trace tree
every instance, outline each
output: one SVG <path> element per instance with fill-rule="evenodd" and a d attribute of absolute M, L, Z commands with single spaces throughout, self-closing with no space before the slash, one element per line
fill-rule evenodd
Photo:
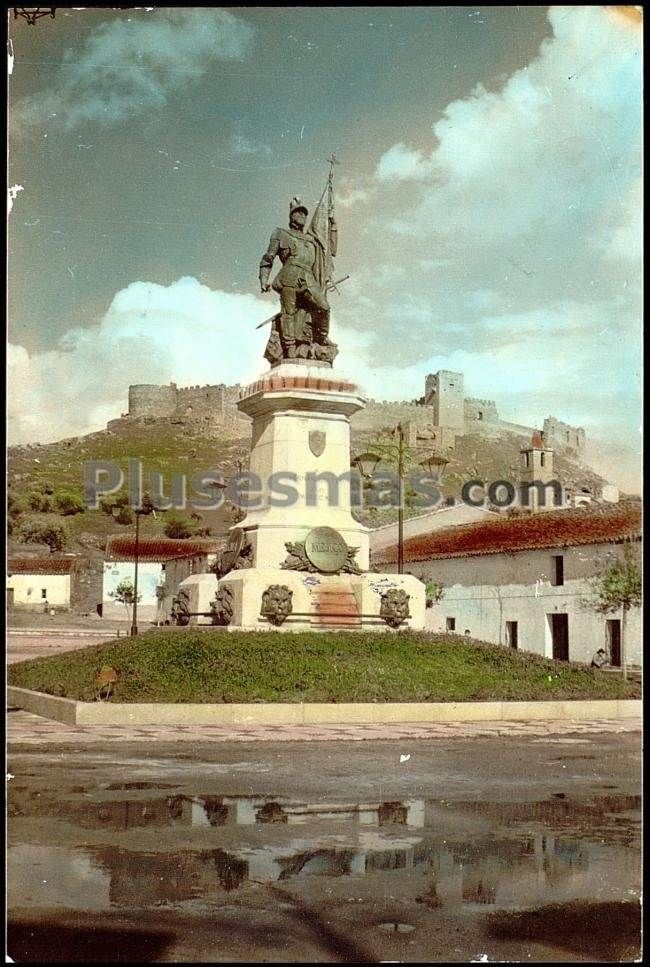
<path fill-rule="evenodd" d="M 179 514 L 169 515 L 165 523 L 164 530 L 165 535 L 170 538 L 181 539 L 187 539 L 195 535 L 196 528 L 190 520 L 182 515 Z"/>
<path fill-rule="evenodd" d="M 21 522 L 18 529 L 18 540 L 24 543 L 39 543 L 48 545 L 51 551 L 61 551 L 65 546 L 69 535 L 66 527 L 56 515 L 28 515 Z"/>
<path fill-rule="evenodd" d="M 127 612 L 127 618 L 130 618 L 130 610 L 133 606 L 135 599 L 135 589 L 132 580 L 127 578 L 121 581 L 114 590 L 109 592 L 108 596 L 112 598 L 117 602 L 124 604 Z M 140 602 L 142 595 L 138 594 L 137 602 Z"/>
<path fill-rule="evenodd" d="M 59 512 L 65 516 L 70 516 L 85 512 L 86 507 L 83 498 L 78 493 L 68 490 L 58 490 L 54 496 L 54 500 Z"/>
<path fill-rule="evenodd" d="M 118 512 L 115 516 L 116 522 L 123 525 L 127 525 L 133 523 L 133 512 L 129 506 L 120 506 Z"/>
<path fill-rule="evenodd" d="M 601 614 L 621 613 L 621 663 L 623 678 L 627 680 L 627 665 L 625 645 L 625 630 L 627 614 L 631 608 L 640 606 L 642 597 L 642 579 L 640 567 L 630 545 L 625 545 L 623 558 L 616 558 L 603 573 L 590 582 L 590 593 L 584 602 L 586 606 Z"/>
<path fill-rule="evenodd" d="M 444 592 L 443 586 L 432 580 L 427 580 L 425 585 L 426 589 L 425 593 L 426 597 L 426 607 L 431 607 L 435 604 L 439 603 L 443 596 Z"/>

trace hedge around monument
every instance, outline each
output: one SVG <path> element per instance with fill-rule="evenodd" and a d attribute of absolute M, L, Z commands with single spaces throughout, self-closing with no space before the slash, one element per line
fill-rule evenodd
<path fill-rule="evenodd" d="M 576 664 L 558 662 L 468 639 L 442 635 L 403 633 L 226 632 L 220 629 L 184 629 L 155 629 L 135 638 L 121 638 L 77 650 L 13 664 L 8 669 L 8 684 L 79 700 L 92 701 L 96 698 L 95 678 L 103 666 L 112 666 L 119 676 L 109 701 L 120 703 L 379 702 L 425 702 L 511 700 L 612 699 L 638 698 L 639 686 L 623 682 L 620 677 Z"/>

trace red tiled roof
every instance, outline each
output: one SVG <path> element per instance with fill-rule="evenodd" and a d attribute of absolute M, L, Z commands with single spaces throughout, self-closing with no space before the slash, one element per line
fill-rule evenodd
<path fill-rule="evenodd" d="M 407 539 L 404 543 L 404 562 L 513 552 L 537 549 L 615 542 L 641 538 L 641 507 L 627 504 L 607 508 L 549 511 L 510 517 L 504 516 L 472 524 L 464 524 Z M 373 564 L 389 564 L 397 562 L 397 546 L 393 545 L 378 552 L 377 558 L 373 558 Z"/>
<path fill-rule="evenodd" d="M 223 542 L 212 539 L 198 539 L 142 538 L 139 540 L 138 557 L 140 562 L 161 563 L 178 558 L 198 556 L 202 554 L 215 553 Z M 107 560 L 126 561 L 135 560 L 135 538 L 131 536 L 113 536 L 108 539 L 106 549 L 106 556 Z"/>
<path fill-rule="evenodd" d="M 12 558 L 8 559 L 7 566 L 7 570 L 8 574 L 27 574 L 42 575 L 69 574 L 73 569 L 76 563 L 76 558 L 72 557 L 56 558 L 40 557 L 31 557 Z"/>

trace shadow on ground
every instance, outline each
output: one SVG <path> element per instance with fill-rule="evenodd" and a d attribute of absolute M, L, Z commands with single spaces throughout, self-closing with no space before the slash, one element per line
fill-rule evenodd
<path fill-rule="evenodd" d="M 604 902 L 574 902 L 554 904 L 518 913 L 506 911 L 489 915 L 487 923 L 489 936 L 496 939 L 549 943 L 567 951 L 606 961 L 628 961 L 638 959 L 640 955 L 641 912 L 638 901 Z"/>

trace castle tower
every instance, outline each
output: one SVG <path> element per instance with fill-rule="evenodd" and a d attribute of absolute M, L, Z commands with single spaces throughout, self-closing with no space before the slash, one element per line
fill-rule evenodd
<path fill-rule="evenodd" d="M 425 385 L 425 403 L 434 407 L 433 421 L 434 425 L 439 427 L 453 429 L 462 434 L 464 430 L 464 381 L 462 373 L 442 370 L 437 373 L 427 375 Z"/>
<path fill-rule="evenodd" d="M 530 445 L 521 448 L 521 469 L 522 503 L 535 513 L 547 509 L 555 509 L 550 488 L 546 489 L 545 494 L 546 500 L 540 500 L 540 493 L 541 487 L 536 485 L 545 485 L 554 479 L 554 451 L 546 442 L 544 432 L 534 431 Z M 528 487 L 528 501 L 526 501 L 526 491 Z"/>

